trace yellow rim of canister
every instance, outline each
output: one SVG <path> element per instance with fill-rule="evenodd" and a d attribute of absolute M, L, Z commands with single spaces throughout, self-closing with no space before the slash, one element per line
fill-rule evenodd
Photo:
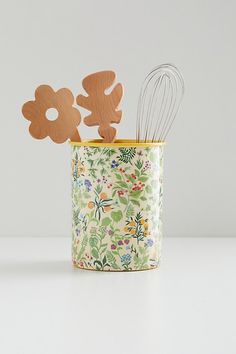
<path fill-rule="evenodd" d="M 80 142 L 76 142 L 70 141 L 70 144 L 74 146 L 103 147 L 110 147 L 114 148 L 125 147 L 147 147 L 162 146 L 166 144 L 166 142 L 162 141 L 145 141 L 147 142 L 142 141 L 138 142 L 137 143 L 135 139 L 120 139 L 116 140 L 114 143 L 104 143 L 103 144 L 102 139 L 96 139 L 92 140 L 87 140 Z"/>

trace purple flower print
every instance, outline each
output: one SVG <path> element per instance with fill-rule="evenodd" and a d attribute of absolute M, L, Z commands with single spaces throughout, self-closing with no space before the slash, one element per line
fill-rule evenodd
<path fill-rule="evenodd" d="M 113 160 L 111 164 L 111 168 L 117 168 L 119 165 L 117 161 Z"/>
<path fill-rule="evenodd" d="M 111 237 L 114 233 L 112 230 L 109 230 L 108 233 Z"/>
<path fill-rule="evenodd" d="M 121 245 L 119 246 L 123 245 L 123 241 L 121 240 L 119 240 L 118 243 L 118 245 Z"/>
<path fill-rule="evenodd" d="M 85 179 L 84 184 L 88 192 L 89 191 L 90 191 L 92 186 L 91 182 L 89 180 Z"/>
<path fill-rule="evenodd" d="M 115 244 L 112 244 L 111 247 L 112 250 L 115 250 L 117 248 Z"/>
<path fill-rule="evenodd" d="M 103 183 L 107 183 L 107 179 L 104 175 L 103 178 Z"/>
<path fill-rule="evenodd" d="M 128 245 L 130 241 L 127 239 L 125 239 L 124 242 L 127 246 Z"/>
<path fill-rule="evenodd" d="M 146 245 L 149 247 L 152 247 L 154 243 L 154 241 L 153 240 L 149 238 L 147 241 Z"/>
<path fill-rule="evenodd" d="M 146 170 L 151 168 L 151 164 L 148 160 L 147 162 L 146 160 L 145 165 L 143 169 L 143 171 L 147 171 Z"/>

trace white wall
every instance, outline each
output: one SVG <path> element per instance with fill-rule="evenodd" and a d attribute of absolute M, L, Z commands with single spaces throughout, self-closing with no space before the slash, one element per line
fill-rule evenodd
<path fill-rule="evenodd" d="M 28 122 L 21 117 L 21 105 L 25 101 L 33 98 L 34 89 L 40 84 L 49 83 L 55 88 L 70 87 L 76 96 L 81 90 L 80 80 L 89 73 L 105 69 L 115 69 L 119 79 L 125 86 L 125 95 L 122 106 L 124 112 L 123 121 L 119 128 L 119 137 L 135 137 L 135 119 L 137 100 L 141 82 L 149 70 L 159 63 L 174 62 L 181 70 L 186 80 L 186 96 L 177 121 L 168 139 L 165 163 L 165 235 L 204 236 L 236 236 L 236 192 L 235 183 L 236 160 L 235 73 L 236 53 L 235 45 L 236 25 L 235 17 L 236 1 L 202 0 L 159 1 L 155 0 L 93 0 L 44 0 L 38 1 L 16 0 L 12 1 L 1 1 L 0 22 L 0 113 L 1 117 L 0 142 L 1 165 L 0 204 L 0 235 L 27 235 L 31 236 L 70 235 L 70 149 L 68 144 L 56 145 L 47 140 L 39 141 L 33 140 L 27 131 Z M 80 128 L 84 138 L 92 137 L 96 130 Z"/>

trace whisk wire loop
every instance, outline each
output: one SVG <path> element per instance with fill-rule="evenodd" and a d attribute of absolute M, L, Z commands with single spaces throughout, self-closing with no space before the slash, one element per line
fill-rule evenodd
<path fill-rule="evenodd" d="M 168 64 L 163 64 L 153 69 L 146 77 L 142 85 L 139 97 L 137 115 L 136 138 L 136 142 L 158 141 L 165 140 L 173 124 L 180 107 L 184 92 L 184 81 L 182 76 L 178 69 L 174 65 Z"/>

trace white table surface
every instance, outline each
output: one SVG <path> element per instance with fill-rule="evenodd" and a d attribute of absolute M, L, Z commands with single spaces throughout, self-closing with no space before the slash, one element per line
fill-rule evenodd
<path fill-rule="evenodd" d="M 7 238 L 1 237 L 0 242 L 0 354 L 7 354 L 114 354 L 236 354 L 236 313 L 235 309 L 236 299 L 236 238 L 165 238 L 163 244 L 163 257 L 160 270 L 154 270 L 142 272 L 121 273 L 93 272 L 73 269 L 70 262 L 70 238 Z"/>

